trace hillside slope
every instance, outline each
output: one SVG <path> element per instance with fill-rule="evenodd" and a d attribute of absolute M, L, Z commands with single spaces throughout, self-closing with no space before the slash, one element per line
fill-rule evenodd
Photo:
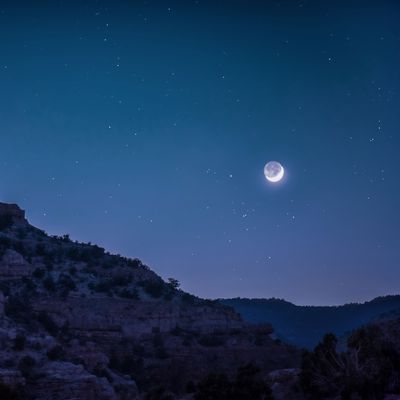
<path fill-rule="evenodd" d="M 299 354 L 295 348 L 279 343 L 271 338 L 272 328 L 269 324 L 253 325 L 244 322 L 234 310 L 217 302 L 200 299 L 179 289 L 175 281 L 165 282 L 139 260 L 110 254 L 98 246 L 74 242 L 67 236 L 53 237 L 30 225 L 18 206 L 0 203 L 0 384 L 0 398 L 3 390 L 16 390 L 26 399 L 94 399 L 98 400 L 142 398 L 145 393 L 158 389 L 173 393 L 182 393 L 189 382 L 196 382 L 211 372 L 233 373 L 240 365 L 250 362 L 257 364 L 265 372 L 298 366 Z"/>

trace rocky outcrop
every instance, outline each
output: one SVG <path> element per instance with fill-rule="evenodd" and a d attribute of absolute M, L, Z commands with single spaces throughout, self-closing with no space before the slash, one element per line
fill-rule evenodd
<path fill-rule="evenodd" d="M 9 217 L 15 222 L 23 223 L 27 222 L 25 218 L 25 211 L 21 209 L 18 205 L 14 204 L 2 203 L 0 201 L 0 218 L 5 217 Z"/>
<path fill-rule="evenodd" d="M 267 376 L 267 380 L 270 384 L 273 394 L 274 400 L 305 400 L 305 398 L 300 387 L 299 382 L 299 377 L 300 369 L 282 369 L 270 372 Z"/>
<path fill-rule="evenodd" d="M 195 331 L 199 333 L 206 333 L 244 328 L 244 324 L 240 317 L 229 309 L 220 309 L 202 305 L 187 307 L 183 307 L 175 302 L 131 300 L 101 296 L 83 297 L 72 295 L 67 298 L 41 298 L 32 303 L 35 312 L 47 312 L 61 326 L 67 323 L 70 329 L 89 335 L 94 335 L 107 333 L 113 337 L 139 337 L 145 334 L 151 334 L 156 330 L 162 333 L 169 333 L 178 326 L 185 330 Z"/>
<path fill-rule="evenodd" d="M 72 400 L 118 400 L 117 394 L 106 378 L 101 378 L 87 372 L 81 365 L 77 365 L 67 362 L 51 362 L 46 364 L 43 368 L 38 371 L 43 377 L 34 380 L 30 385 L 30 393 L 32 397 L 40 399 L 65 400 L 65 399 Z"/>
<path fill-rule="evenodd" d="M 8 280 L 19 279 L 23 277 L 30 276 L 32 272 L 32 266 L 25 260 L 23 256 L 16 251 L 11 249 L 7 249 L 4 254 L 0 261 L 0 280 Z"/>

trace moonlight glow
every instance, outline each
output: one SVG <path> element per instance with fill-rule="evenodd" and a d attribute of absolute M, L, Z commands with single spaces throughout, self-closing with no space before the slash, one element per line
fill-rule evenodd
<path fill-rule="evenodd" d="M 274 161 L 270 161 L 265 165 L 264 170 L 264 174 L 267 180 L 274 183 L 279 182 L 283 177 L 285 172 L 283 166 L 278 162 Z"/>

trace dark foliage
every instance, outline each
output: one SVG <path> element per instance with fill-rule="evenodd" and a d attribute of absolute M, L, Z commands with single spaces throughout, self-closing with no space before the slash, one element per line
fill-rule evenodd
<path fill-rule="evenodd" d="M 98 292 L 102 292 L 107 293 L 111 295 L 115 289 L 119 287 L 126 286 L 132 281 L 132 277 L 129 275 L 123 275 L 119 276 L 114 276 L 116 277 L 101 280 L 96 283 L 89 283 L 88 287 L 92 290 Z M 131 298 L 135 298 L 137 293 L 135 294 L 134 290 L 127 290 L 125 291 L 119 291 L 118 294 L 122 297 Z"/>
<path fill-rule="evenodd" d="M 311 352 L 306 352 L 303 357 L 302 370 L 300 378 L 301 385 L 306 396 L 311 399 L 323 399 L 333 397 L 338 397 L 344 400 L 349 400 L 356 396 L 365 400 L 381 400 L 386 392 L 400 393 L 400 355 L 396 349 L 395 344 L 390 341 L 378 325 L 371 325 L 358 330 L 349 338 L 347 351 L 339 353 L 337 349 L 337 338 L 332 334 L 327 334 L 319 345 Z"/>
<path fill-rule="evenodd" d="M 165 288 L 165 284 L 163 281 L 159 280 L 146 280 L 139 283 L 141 287 L 142 286 L 146 293 L 147 293 L 154 298 L 160 298 L 164 293 Z"/>
<path fill-rule="evenodd" d="M 198 343 L 203 346 L 208 347 L 217 347 L 221 346 L 225 344 L 225 340 L 222 336 L 214 335 L 201 335 L 197 340 Z"/>
<path fill-rule="evenodd" d="M 17 351 L 21 351 L 24 350 L 26 342 L 26 338 L 25 335 L 21 334 L 18 334 L 14 340 L 13 350 Z"/>
<path fill-rule="evenodd" d="M 38 279 L 42 279 L 43 278 L 45 274 L 45 270 L 42 268 L 36 268 L 33 272 L 32 276 Z"/>
<path fill-rule="evenodd" d="M 74 290 L 76 289 L 76 285 L 72 278 L 69 275 L 63 274 L 59 277 L 57 284 L 61 289 L 66 290 Z"/>
<path fill-rule="evenodd" d="M 12 248 L 17 252 L 23 256 L 27 258 L 28 258 L 31 256 L 31 252 L 30 251 L 25 245 L 23 241 L 16 240 L 12 242 Z"/>
<path fill-rule="evenodd" d="M 258 368 L 251 364 L 247 364 L 239 369 L 234 380 L 230 380 L 225 374 L 211 374 L 206 377 L 195 387 L 194 398 L 196 400 L 272 400 L 272 393 L 270 387 L 258 376 L 260 371 Z"/>
<path fill-rule="evenodd" d="M 109 371 L 105 368 L 97 364 L 93 370 L 93 373 L 97 376 L 103 378 L 101 377 L 105 377 L 111 384 L 113 382 L 113 378 Z"/>
<path fill-rule="evenodd" d="M 19 361 L 18 368 L 21 373 L 25 378 L 30 379 L 32 376 L 32 370 L 33 368 L 36 364 L 36 360 L 33 358 L 29 356 L 25 356 Z"/>
<path fill-rule="evenodd" d="M 122 358 L 119 358 L 115 356 L 111 357 L 109 365 L 109 368 L 119 372 L 119 373 L 129 375 L 133 377 L 137 376 L 143 372 L 144 361 L 141 355 L 128 354 Z"/>
<path fill-rule="evenodd" d="M 182 302 L 185 304 L 189 305 L 193 305 L 195 303 L 196 299 L 196 297 L 195 296 L 188 293 L 184 293 L 182 296 Z"/>
<path fill-rule="evenodd" d="M 5 312 L 6 316 L 14 320 L 15 321 L 24 323 L 30 321 L 31 309 L 29 305 L 28 299 L 24 296 L 9 296 L 5 304 Z"/>
<path fill-rule="evenodd" d="M 66 252 L 66 256 L 71 260 L 77 262 L 82 262 L 91 263 L 95 261 L 104 256 L 105 252 L 104 248 L 102 248 L 96 245 L 92 245 L 83 247 L 79 247 L 75 245 L 69 248 Z"/>
<path fill-rule="evenodd" d="M 196 386 L 193 381 L 189 381 L 186 386 L 186 393 L 191 394 L 196 392 Z"/>
<path fill-rule="evenodd" d="M 137 290 L 135 289 L 137 288 L 131 289 L 129 289 L 125 288 L 117 292 L 117 293 L 120 297 L 135 300 L 139 300 L 139 295 Z"/>
<path fill-rule="evenodd" d="M 3 231 L 9 228 L 13 225 L 13 220 L 11 215 L 4 215 L 0 216 L 0 231 Z"/>
<path fill-rule="evenodd" d="M 30 279 L 26 277 L 24 277 L 20 280 L 23 282 L 25 291 L 30 292 L 36 292 L 36 284 Z"/>
<path fill-rule="evenodd" d="M 43 281 L 43 285 L 46 290 L 53 292 L 56 290 L 56 286 L 54 281 L 51 275 L 48 275 Z"/>
<path fill-rule="evenodd" d="M 6 385 L 2 383 L 0 383 L 0 399 L 3 400 L 20 400 L 22 399 L 18 393 L 18 392 Z"/>
<path fill-rule="evenodd" d="M 142 261 L 136 258 L 134 259 L 127 259 L 126 261 L 129 266 L 133 268 L 138 268 L 143 266 Z"/>
<path fill-rule="evenodd" d="M 65 356 L 65 352 L 61 345 L 57 345 L 53 347 L 47 352 L 47 357 L 51 360 L 53 361 L 58 360 L 62 360 Z"/>
<path fill-rule="evenodd" d="M 174 400 L 175 397 L 167 392 L 165 388 L 161 387 L 160 387 L 150 391 L 150 392 L 146 394 L 145 399 L 146 400 Z"/>
<path fill-rule="evenodd" d="M 168 284 L 172 289 L 177 290 L 178 290 L 180 286 L 180 282 L 177 279 L 173 278 L 168 278 Z"/>
<path fill-rule="evenodd" d="M 35 252 L 37 256 L 45 256 L 47 253 L 45 245 L 41 243 L 39 243 L 36 245 Z"/>
<path fill-rule="evenodd" d="M 41 323 L 42 325 L 46 330 L 48 332 L 53 336 L 57 335 L 59 331 L 59 327 L 58 326 L 54 321 L 47 313 L 43 312 L 40 312 L 36 317 L 37 321 Z"/>

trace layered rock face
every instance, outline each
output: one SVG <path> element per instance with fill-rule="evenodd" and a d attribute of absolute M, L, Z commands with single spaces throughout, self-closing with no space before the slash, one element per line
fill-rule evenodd
<path fill-rule="evenodd" d="M 32 265 L 26 261 L 22 255 L 12 249 L 7 249 L 3 255 L 0 261 L 0 279 L 5 280 L 13 280 L 18 279 L 32 275 Z"/>
<path fill-rule="evenodd" d="M 179 289 L 176 284 L 164 282 L 161 278 L 138 260 L 110 254 L 100 247 L 72 242 L 67 235 L 62 237 L 51 237 L 26 222 L 24 212 L 14 205 L 0 205 L 0 216 L 13 222 L 0 226 L 0 381 L 20 392 L 23 398 L 43 400 L 50 399 L 138 399 L 161 386 L 178 398 L 188 383 L 195 382 L 211 372 L 231 373 L 244 363 L 254 362 L 267 372 L 280 368 L 290 368 L 298 365 L 298 351 L 276 341 L 271 337 L 272 329 L 269 325 L 259 326 L 247 325 L 231 308 L 193 296 Z"/>

